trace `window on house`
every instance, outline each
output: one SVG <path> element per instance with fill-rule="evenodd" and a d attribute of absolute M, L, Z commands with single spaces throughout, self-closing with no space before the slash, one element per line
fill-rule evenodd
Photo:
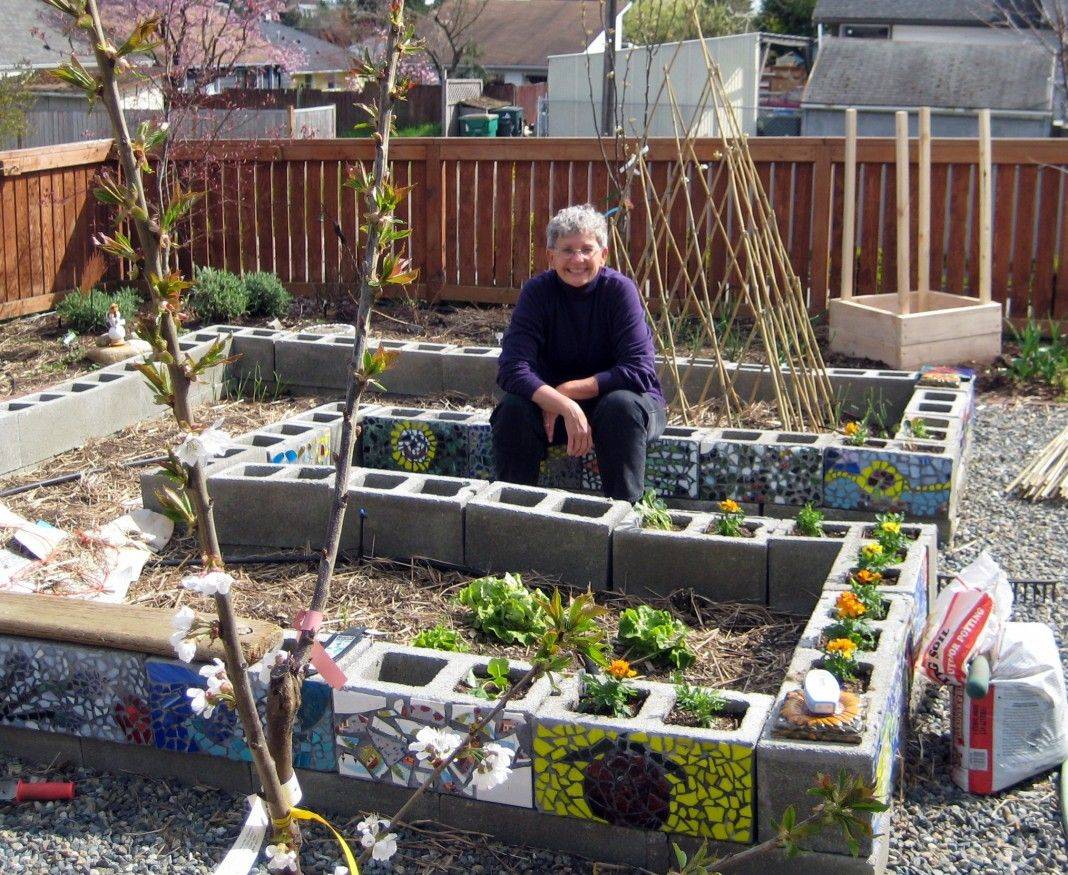
<path fill-rule="evenodd" d="M 845 37 L 876 39 L 890 39 L 890 27 L 887 25 L 862 25 L 844 24 L 839 26 L 839 35 Z"/>

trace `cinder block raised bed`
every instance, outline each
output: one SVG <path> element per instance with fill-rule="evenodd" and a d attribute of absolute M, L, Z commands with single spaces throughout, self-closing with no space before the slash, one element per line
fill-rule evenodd
<path fill-rule="evenodd" d="M 739 502 L 801 506 L 809 502 L 818 505 L 823 503 L 823 457 L 828 438 L 822 435 L 737 429 L 717 429 L 709 432 L 702 446 L 700 459 L 701 481 L 699 497 L 704 500 L 717 501 L 730 498 Z"/>
<path fill-rule="evenodd" d="M 378 379 L 388 393 L 406 395 L 436 395 L 445 391 L 445 367 L 446 357 L 457 348 L 450 344 L 373 339 L 368 342 L 368 348 L 375 349 L 380 346 L 384 349 L 398 353 L 385 372 Z"/>
<path fill-rule="evenodd" d="M 727 537 L 708 532 L 718 518 L 716 514 L 675 511 L 670 513 L 673 524 L 679 529 L 668 531 L 641 527 L 638 515 L 632 511 L 613 532 L 613 590 L 641 597 L 665 596 L 675 589 L 688 588 L 712 601 L 732 601 L 767 604 L 767 565 L 769 536 L 779 525 L 777 521 L 748 517 L 744 524 L 753 531 L 753 537 Z"/>
<path fill-rule="evenodd" d="M 419 787 L 434 768 L 409 749 L 421 729 L 431 727 L 466 736 L 471 725 L 491 710 L 494 704 L 465 692 L 464 681 L 470 670 L 485 670 L 486 657 L 376 643 L 353 661 L 340 663 L 348 682 L 334 693 L 334 716 L 337 735 L 338 767 L 341 775 L 410 788 Z M 434 782 L 433 790 L 480 800 L 528 808 L 533 807 L 531 734 L 532 716 L 549 691 L 548 678 L 542 678 L 516 699 L 479 734 L 482 743 L 495 742 L 516 752 L 506 781 L 488 790 L 477 789 L 472 783 L 472 758 L 459 758 Z M 513 681 L 518 680 L 530 666 L 517 662 L 509 666 Z"/>
<path fill-rule="evenodd" d="M 631 509 L 627 503 L 591 496 L 578 496 L 565 492 L 496 482 L 468 502 L 465 521 L 465 564 L 482 572 L 535 571 L 579 588 L 607 589 L 610 583 L 611 532 Z"/>
<path fill-rule="evenodd" d="M 560 685 L 560 694 L 547 697 L 535 715 L 534 757 L 534 797 L 537 810 L 567 817 L 641 829 L 708 838 L 726 842 L 749 843 L 755 838 L 753 803 L 757 781 L 754 750 L 772 700 L 767 696 L 723 691 L 728 703 L 726 713 L 740 719 L 736 729 L 706 729 L 666 723 L 675 703 L 674 686 L 637 680 L 633 685 L 644 698 L 634 718 L 605 717 L 577 712 L 582 676 L 566 678 Z"/>
<path fill-rule="evenodd" d="M 402 559 L 420 557 L 457 565 L 464 565 L 464 512 L 468 501 L 488 486 L 484 481 L 358 468 L 352 472 L 348 493 L 348 506 L 343 533 L 343 541 L 361 543 L 363 554 Z"/>
<path fill-rule="evenodd" d="M 500 348 L 484 346 L 447 347 L 440 355 L 443 367 L 443 388 L 445 392 L 460 394 L 469 397 L 491 396 L 499 391 L 496 384 Z"/>
<path fill-rule="evenodd" d="M 783 519 L 769 532 L 767 544 L 768 556 L 768 606 L 773 610 L 804 616 L 809 615 L 822 592 L 836 561 L 843 550 L 855 550 L 859 542 L 861 526 L 830 523 L 824 524 L 824 536 L 817 538 L 798 535 L 794 531 L 794 519 Z"/>
<path fill-rule="evenodd" d="M 383 407 L 364 416 L 361 438 L 361 459 L 365 467 L 449 476 L 467 476 L 469 448 L 468 426 L 485 421 L 480 414 L 472 412 L 427 410 L 397 406 Z"/>

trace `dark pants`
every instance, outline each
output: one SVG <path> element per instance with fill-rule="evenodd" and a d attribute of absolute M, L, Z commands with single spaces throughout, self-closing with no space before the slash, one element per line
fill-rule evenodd
<path fill-rule="evenodd" d="M 648 442 L 661 436 L 666 424 L 666 413 L 660 402 L 653 395 L 617 390 L 580 403 L 590 423 L 604 494 L 610 498 L 637 502 L 644 490 L 646 447 Z M 544 428 L 541 408 L 530 400 L 509 392 L 494 409 L 491 419 L 497 479 L 527 485 L 536 485 L 541 462 L 546 458 L 549 443 Z M 567 436 L 562 417 L 557 417 L 552 444 L 566 444 Z"/>

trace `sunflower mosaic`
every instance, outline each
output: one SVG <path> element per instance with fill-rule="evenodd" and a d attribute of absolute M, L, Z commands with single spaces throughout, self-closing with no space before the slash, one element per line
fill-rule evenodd
<path fill-rule="evenodd" d="M 365 467 L 449 476 L 466 476 L 469 469 L 469 436 L 464 424 L 428 418 L 401 418 L 371 414 L 363 420 L 360 442 L 362 463 Z"/>
<path fill-rule="evenodd" d="M 404 470 L 416 472 L 427 472 L 431 467 L 437 452 L 437 437 L 432 429 L 425 423 L 414 421 L 402 421 L 395 424 L 391 431 L 390 438 L 391 456 L 396 466 Z"/>
<path fill-rule="evenodd" d="M 688 736 L 641 732 L 620 732 L 568 722 L 548 723 L 538 720 L 533 741 L 535 806 L 538 810 L 564 816 L 603 821 L 609 824 L 745 843 L 753 839 L 753 748 L 730 742 L 707 741 Z"/>

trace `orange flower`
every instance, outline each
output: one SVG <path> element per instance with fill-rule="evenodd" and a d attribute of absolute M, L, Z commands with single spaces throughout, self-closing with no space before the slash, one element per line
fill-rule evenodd
<path fill-rule="evenodd" d="M 826 646 L 826 651 L 832 654 L 839 655 L 845 658 L 851 658 L 856 650 L 857 646 L 853 641 L 847 638 L 837 638 L 828 642 Z"/>
<path fill-rule="evenodd" d="M 863 616 L 866 612 L 866 608 L 856 595 L 852 592 L 847 591 L 841 593 L 836 600 L 836 607 L 839 618 L 854 619 Z"/>
<path fill-rule="evenodd" d="M 882 577 L 881 573 L 867 569 L 860 569 L 853 574 L 854 579 L 858 584 L 863 585 L 875 584 L 881 581 Z"/>
<path fill-rule="evenodd" d="M 729 514 L 739 513 L 741 509 L 740 505 L 735 501 L 731 499 L 727 499 L 719 502 L 719 506 L 722 511 Z"/>
<path fill-rule="evenodd" d="M 859 431 L 860 426 L 857 422 L 853 421 L 846 424 L 843 429 L 844 434 L 848 436 L 855 436 Z"/>
<path fill-rule="evenodd" d="M 610 675 L 620 680 L 635 677 L 637 674 L 636 670 L 632 669 L 628 661 L 621 659 L 611 660 L 611 662 L 605 671 Z"/>

